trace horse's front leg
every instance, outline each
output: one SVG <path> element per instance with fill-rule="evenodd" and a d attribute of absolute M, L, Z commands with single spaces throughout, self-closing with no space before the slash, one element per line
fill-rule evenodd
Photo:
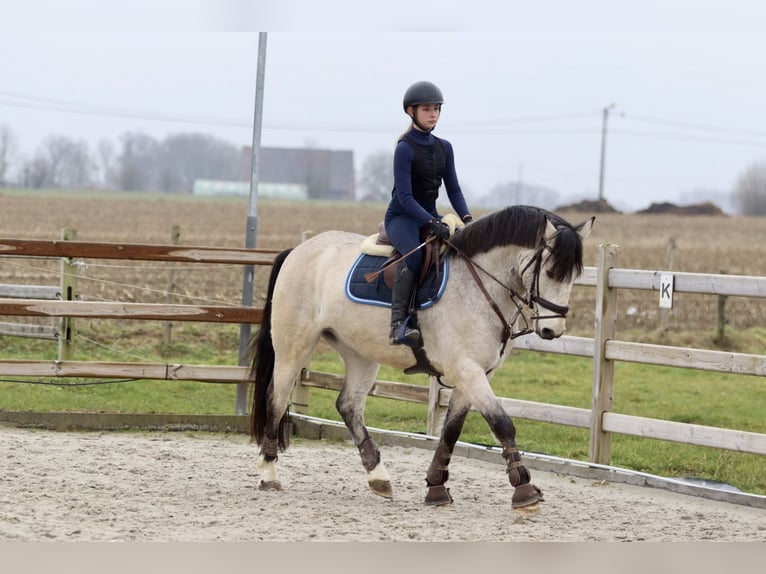
<path fill-rule="evenodd" d="M 448 468 L 455 445 L 459 437 L 471 405 L 458 389 L 454 389 L 450 401 L 441 434 L 439 442 L 426 475 L 427 491 L 425 501 L 426 505 L 438 506 L 451 504 L 453 501 L 448 489 L 444 486 L 449 477 L 449 472 Z"/>
<path fill-rule="evenodd" d="M 512 507 L 518 509 L 531 507 L 543 500 L 541 490 L 531 483 L 531 475 L 528 469 L 524 466 L 515 440 L 516 430 L 514 424 L 497 399 L 494 399 L 493 404 L 481 410 L 482 414 L 488 422 L 493 433 L 503 447 L 502 455 L 506 462 L 510 483 L 515 488 L 512 500 Z"/>
<path fill-rule="evenodd" d="M 488 423 L 494 435 L 501 445 L 503 449 L 502 455 L 506 461 L 509 480 L 515 490 L 512 499 L 512 507 L 518 509 L 526 508 L 531 511 L 537 503 L 543 500 L 541 490 L 531 483 L 531 475 L 528 469 L 523 464 L 516 442 L 516 429 L 510 417 L 505 411 L 493 392 L 486 377 L 482 373 L 481 377 L 474 378 L 465 390 L 473 405 L 482 415 Z"/>

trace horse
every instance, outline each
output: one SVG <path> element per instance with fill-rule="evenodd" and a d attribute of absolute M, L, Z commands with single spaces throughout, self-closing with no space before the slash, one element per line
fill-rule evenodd
<path fill-rule="evenodd" d="M 472 407 L 481 413 L 501 446 L 513 492 L 511 504 L 514 509 L 537 507 L 543 492 L 531 482 L 531 474 L 524 465 L 517 447 L 515 426 L 492 391 L 490 381 L 494 372 L 504 363 L 516 336 L 534 331 L 539 337 L 550 340 L 563 335 L 572 285 L 583 269 L 583 241 L 592 230 L 595 216 L 575 226 L 550 211 L 531 206 L 510 206 L 477 218 L 447 240 L 446 257 L 450 259 L 449 278 L 439 302 L 416 312 L 424 354 L 444 385 L 453 389 L 436 449 L 426 475 L 426 505 L 448 505 L 454 501 L 446 485 L 450 459 L 468 413 Z M 322 339 L 338 352 L 345 365 L 345 378 L 335 405 L 359 452 L 371 492 L 392 499 L 391 480 L 364 420 L 365 403 L 381 364 L 403 369 L 412 368 L 414 353 L 410 346 L 389 344 L 389 311 L 385 308 L 351 301 L 342 287 L 366 237 L 338 230 L 323 232 L 276 256 L 272 267 L 260 329 L 252 338 L 250 378 L 255 383 L 251 416 L 251 438 L 259 447 L 260 490 L 283 490 L 277 471 L 278 453 L 286 450 L 290 394 L 302 368 L 309 364 L 316 345 Z"/>

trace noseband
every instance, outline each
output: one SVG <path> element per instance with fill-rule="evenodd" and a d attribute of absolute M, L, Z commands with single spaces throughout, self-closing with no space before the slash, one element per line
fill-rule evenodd
<path fill-rule="evenodd" d="M 544 251 L 552 251 L 544 239 L 530 260 L 521 271 L 522 283 L 524 273 L 533 265 L 533 274 L 532 283 L 526 297 L 520 294 L 473 261 L 450 241 L 446 241 L 455 252 L 462 257 L 477 285 L 500 320 L 503 326 L 501 356 L 505 351 L 508 340 L 534 332 L 530 327 L 522 311 L 523 306 L 528 307 L 534 314 L 536 305 L 553 313 L 546 315 L 535 314 L 530 317 L 535 323 L 541 319 L 558 318 L 565 318 L 570 307 L 558 305 L 540 296 L 539 291 L 539 283 Z M 507 291 L 516 309 L 510 322 L 506 319 L 484 284 L 476 269 L 481 271 L 500 285 Z M 524 322 L 524 327 L 514 332 L 512 327 L 520 317 Z"/>

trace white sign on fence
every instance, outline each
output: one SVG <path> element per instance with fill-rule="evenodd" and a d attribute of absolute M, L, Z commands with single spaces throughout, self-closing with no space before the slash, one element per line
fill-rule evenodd
<path fill-rule="evenodd" d="M 674 275 L 669 273 L 663 273 L 660 277 L 660 293 L 659 306 L 662 308 L 672 308 L 673 298 Z"/>

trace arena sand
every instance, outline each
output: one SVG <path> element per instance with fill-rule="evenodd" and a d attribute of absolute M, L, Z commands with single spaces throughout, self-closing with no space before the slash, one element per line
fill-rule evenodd
<path fill-rule="evenodd" d="M 766 512 L 761 509 L 704 499 L 653 488 L 576 478 L 534 470 L 533 481 L 543 490 L 545 501 L 537 514 L 523 515 L 511 509 L 511 488 L 501 465 L 456 456 L 451 464 L 449 486 L 455 501 L 450 507 L 425 507 L 425 474 L 432 452 L 422 448 L 382 447 L 382 456 L 392 478 L 394 500 L 383 499 L 370 493 L 356 449 L 349 442 L 297 441 L 280 457 L 283 492 L 258 491 L 257 449 L 244 435 L 182 432 L 56 432 L 0 426 L 0 541 L 244 542 L 377 541 L 445 542 L 660 541 L 766 541 Z"/>

